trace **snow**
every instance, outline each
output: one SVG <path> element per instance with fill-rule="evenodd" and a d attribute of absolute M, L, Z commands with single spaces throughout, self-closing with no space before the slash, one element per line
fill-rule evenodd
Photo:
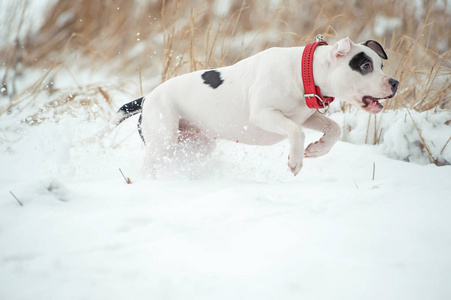
<path fill-rule="evenodd" d="M 335 114 L 333 117 L 343 125 L 344 131 L 343 139 L 354 144 L 375 144 L 376 138 L 378 150 L 389 157 L 400 160 L 409 161 L 421 164 L 427 164 L 434 161 L 440 165 L 451 165 L 451 111 L 433 109 L 429 111 L 419 112 L 407 109 L 400 109 L 396 111 L 385 111 L 377 115 L 368 115 L 361 111 L 358 111 L 352 114 Z"/>
<path fill-rule="evenodd" d="M 136 117 L 127 120 L 113 133 L 99 143 L 83 146 L 72 146 L 73 142 L 93 133 L 104 124 L 104 120 L 84 121 L 70 115 L 64 115 L 35 126 L 16 125 L 13 116 L 3 118 L 1 151 L 0 162 L 0 299 L 329 299 L 448 299 L 451 295 L 451 238 L 451 228 L 449 219 L 451 186 L 447 183 L 451 175 L 451 166 L 420 165 L 386 158 L 378 147 L 338 142 L 327 156 L 306 160 L 303 170 L 296 178 L 291 175 L 286 164 L 288 149 L 287 141 L 267 148 L 220 141 L 212 157 L 183 163 L 173 163 L 163 178 L 158 180 L 149 179 L 140 172 L 143 150 L 136 128 Z M 306 132 L 310 143 L 319 137 L 318 133 Z M 126 185 L 119 168 L 133 183 Z M 10 192 L 23 202 L 21 207 Z"/>

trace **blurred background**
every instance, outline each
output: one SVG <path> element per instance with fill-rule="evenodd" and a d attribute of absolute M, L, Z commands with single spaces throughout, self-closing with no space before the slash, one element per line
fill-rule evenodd
<path fill-rule="evenodd" d="M 168 0 L 164 1 L 112 0 L 0 0 L 0 13 L 2 20 L 0 31 L 0 78 L 1 82 L 0 105 L 0 119 L 6 115 L 21 113 L 26 123 L 34 125 L 47 118 L 50 109 L 53 117 L 61 113 L 71 113 L 73 108 L 84 108 L 88 118 L 111 114 L 118 108 L 115 99 L 120 98 L 122 103 L 148 93 L 158 84 L 170 78 L 193 70 L 218 67 L 231 64 L 267 48 L 275 46 L 301 46 L 314 40 L 317 34 L 321 34 L 330 44 L 348 35 L 355 43 L 373 39 L 379 41 L 386 49 L 389 59 L 385 64 L 385 72 L 401 81 L 398 96 L 386 102 L 384 112 L 407 108 L 419 112 L 451 109 L 451 0 L 402 0 L 398 1 L 316 0 L 263 1 L 251 0 Z M 342 103 L 339 110 L 348 111 L 353 109 Z M 371 143 L 378 143 L 375 137 Z"/>

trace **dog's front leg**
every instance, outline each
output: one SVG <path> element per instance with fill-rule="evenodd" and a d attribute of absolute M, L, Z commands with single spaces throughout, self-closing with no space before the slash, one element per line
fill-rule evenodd
<path fill-rule="evenodd" d="M 251 123 L 267 131 L 279 134 L 285 136 L 289 139 L 290 147 L 290 151 L 288 159 L 288 165 L 295 176 L 299 173 L 303 165 L 303 158 L 302 153 L 304 149 L 304 145 L 305 135 L 301 127 L 291 120 L 287 118 L 278 110 L 271 108 L 261 109 L 256 112 L 251 113 L 250 120 Z"/>
<path fill-rule="evenodd" d="M 324 134 L 320 139 L 320 140 L 310 144 L 305 150 L 304 157 L 316 157 L 321 156 L 327 154 L 339 138 L 341 133 L 340 126 L 334 121 L 318 112 L 316 112 L 302 124 L 303 127 L 323 132 Z"/>

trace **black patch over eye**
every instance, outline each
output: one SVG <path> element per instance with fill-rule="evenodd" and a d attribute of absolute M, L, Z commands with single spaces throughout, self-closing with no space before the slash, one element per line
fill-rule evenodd
<path fill-rule="evenodd" d="M 221 85 L 221 84 L 225 81 L 221 79 L 221 73 L 215 70 L 211 70 L 203 73 L 201 76 L 204 81 L 203 83 L 208 85 L 212 88 L 215 89 Z"/>
<path fill-rule="evenodd" d="M 372 72 L 373 70 L 373 62 L 371 58 L 363 52 L 361 52 L 357 54 L 350 60 L 349 65 L 351 69 L 355 71 L 360 73 L 361 75 L 365 75 Z"/>

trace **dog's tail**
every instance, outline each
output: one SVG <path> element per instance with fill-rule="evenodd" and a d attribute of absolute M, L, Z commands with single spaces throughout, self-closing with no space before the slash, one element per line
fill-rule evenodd
<path fill-rule="evenodd" d="M 117 115 L 112 119 L 119 118 L 116 120 L 116 124 L 115 126 L 119 125 L 120 123 L 134 115 L 135 115 L 142 112 L 142 106 L 145 99 L 146 98 L 142 97 L 128 103 L 124 105 L 118 110 Z"/>
<path fill-rule="evenodd" d="M 142 112 L 142 108 L 145 98 L 141 97 L 130 102 L 120 107 L 115 116 L 109 121 L 107 125 L 106 125 L 92 136 L 80 142 L 82 145 L 97 141 L 101 138 L 106 134 L 110 132 L 117 126 L 125 120 L 133 116 Z M 138 124 L 138 129 L 140 132 L 140 124 Z M 140 120 L 141 122 L 141 117 Z"/>

